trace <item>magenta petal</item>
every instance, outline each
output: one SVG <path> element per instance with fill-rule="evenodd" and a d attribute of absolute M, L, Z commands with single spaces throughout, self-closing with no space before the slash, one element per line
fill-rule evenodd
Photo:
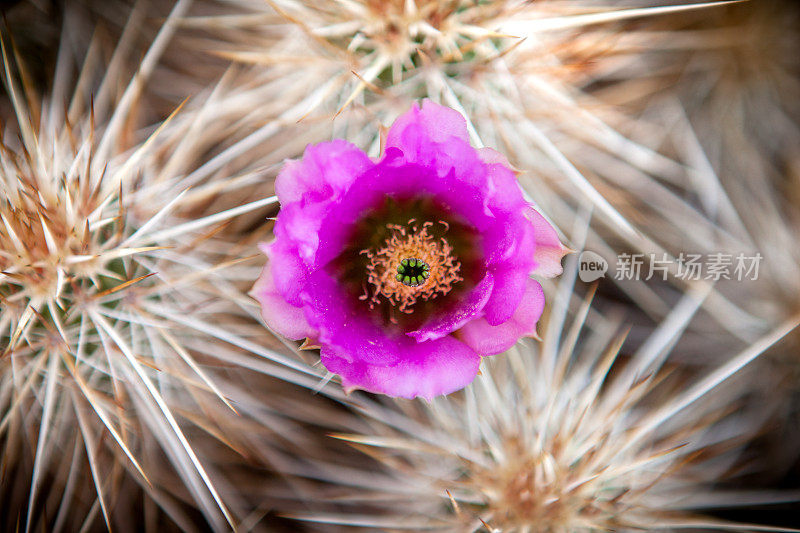
<path fill-rule="evenodd" d="M 492 355 L 504 352 L 514 346 L 521 336 L 536 336 L 536 325 L 543 311 L 545 303 L 544 294 L 540 284 L 529 278 L 522 301 L 509 320 L 499 325 L 491 325 L 483 318 L 474 320 L 465 325 L 459 332 L 459 338 L 479 354 L 484 355 Z"/>
<path fill-rule="evenodd" d="M 506 224 L 487 228 L 483 234 L 485 254 L 487 262 L 492 269 L 523 269 L 529 272 L 533 269 L 536 244 L 536 238 L 533 226 L 523 213 L 519 212 L 499 219 Z"/>
<path fill-rule="evenodd" d="M 466 122 L 462 115 L 450 108 L 439 105 L 425 98 L 421 106 L 414 104 L 409 111 L 397 118 L 389 130 L 386 142 L 386 148 L 393 147 L 401 149 L 404 153 L 408 151 L 414 152 L 417 146 L 433 143 L 442 143 L 453 137 L 469 142 Z M 415 134 L 409 136 L 410 130 L 414 130 Z"/>
<path fill-rule="evenodd" d="M 321 203 L 305 206 L 295 203 L 282 208 L 280 221 L 276 225 L 274 232 L 278 238 L 286 237 L 288 241 L 294 243 L 298 252 L 303 260 L 308 264 L 314 263 L 319 245 L 321 218 L 325 212 L 327 206 Z"/>
<path fill-rule="evenodd" d="M 558 276 L 563 272 L 561 261 L 564 256 L 572 251 L 563 245 L 559 239 L 557 233 L 553 227 L 538 211 L 531 207 L 527 210 L 526 214 L 534 227 L 534 233 L 536 237 L 536 249 L 534 253 L 535 266 L 533 272 L 535 274 L 547 278 Z"/>
<path fill-rule="evenodd" d="M 506 164 L 497 162 L 486 165 L 485 171 L 489 184 L 490 196 L 489 205 L 493 213 L 503 212 L 508 213 L 514 212 L 518 213 L 525 209 L 529 204 L 525 201 L 523 196 L 515 174 Z M 481 154 L 482 157 L 486 154 Z"/>
<path fill-rule="evenodd" d="M 289 304 L 277 290 L 272 273 L 272 263 L 267 263 L 250 293 L 251 296 L 259 302 L 263 318 L 268 327 L 275 332 L 289 339 L 298 340 L 308 337 L 315 337 L 317 332 L 308 324 L 302 309 Z"/>
<path fill-rule="evenodd" d="M 481 357 L 464 343 L 450 336 L 446 336 L 437 340 L 420 343 L 410 343 L 404 353 L 404 357 L 397 364 L 390 366 L 381 366 L 371 365 L 366 362 L 348 362 L 334 354 L 329 348 L 323 347 L 321 354 L 322 362 L 328 370 L 341 376 L 343 386 L 347 392 L 357 389 L 411 399 L 417 397 L 429 399 L 435 396 L 451 393 L 468 385 L 477 375 Z"/>
<path fill-rule="evenodd" d="M 373 165 L 372 161 L 357 146 L 342 140 L 334 141 L 307 146 L 302 159 L 287 161 L 276 179 L 275 186 L 276 193 L 283 207 L 294 202 L 310 203 L 329 200 L 335 195 L 345 190 L 355 178 Z"/>
<path fill-rule="evenodd" d="M 457 308 L 452 309 L 430 321 L 415 331 L 409 332 L 406 334 L 419 342 L 437 339 L 453 332 L 477 316 L 483 309 L 491 294 L 494 283 L 492 274 L 487 272 L 485 276 L 471 292 L 464 299 Z"/>
<path fill-rule="evenodd" d="M 291 304 L 295 306 L 302 306 L 301 293 L 308 281 L 308 270 L 298 254 L 296 247 L 292 247 L 291 242 L 287 240 L 277 239 L 270 245 L 261 247 L 262 251 L 269 256 L 271 269 L 280 273 L 279 277 L 271 282 L 276 286 L 279 294 Z"/>
<path fill-rule="evenodd" d="M 336 352 L 340 358 L 356 362 L 361 361 L 383 366 L 392 365 L 404 358 L 413 340 L 402 334 L 391 334 L 359 305 L 355 305 L 337 282 L 328 272 L 316 271 L 309 276 L 308 282 L 303 292 L 304 306 L 308 315 L 309 323 L 319 332 L 317 339 L 322 346 L 329 345 L 336 347 Z"/>
<path fill-rule="evenodd" d="M 522 300 L 529 278 L 529 266 L 519 268 L 508 268 L 495 273 L 495 284 L 490 298 L 484 308 L 484 316 L 487 322 L 492 325 L 498 325 L 508 320 L 512 316 Z"/>

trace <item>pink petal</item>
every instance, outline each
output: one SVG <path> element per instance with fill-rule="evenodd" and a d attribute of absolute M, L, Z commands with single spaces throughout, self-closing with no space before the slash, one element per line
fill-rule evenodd
<path fill-rule="evenodd" d="M 494 277 L 494 287 L 490 297 L 484 308 L 484 318 L 490 325 L 498 325 L 510 319 L 522 300 L 529 277 L 529 268 L 527 265 L 519 268 L 501 268 L 496 271 Z"/>
<path fill-rule="evenodd" d="M 496 213 L 500 211 L 509 213 L 514 212 L 519 212 L 527 207 L 527 202 L 525 201 L 515 174 L 509 167 L 499 163 L 487 164 L 485 172 L 490 186 L 489 204 L 492 211 Z"/>
<path fill-rule="evenodd" d="M 334 353 L 331 347 L 323 347 L 321 353 L 322 362 L 328 370 L 341 376 L 343 388 L 348 392 L 358 389 L 405 398 L 423 397 L 427 399 L 459 390 L 469 384 L 477 374 L 481 357 L 465 344 L 449 336 L 432 341 L 410 344 L 403 359 L 391 366 L 381 366 L 371 365 L 365 362 L 348 362 Z"/>
<path fill-rule="evenodd" d="M 485 319 L 481 318 L 471 321 L 458 331 L 458 335 L 460 339 L 478 353 L 482 355 L 492 355 L 504 352 L 512 347 L 522 336 L 536 336 L 536 325 L 543 311 L 545 303 L 544 294 L 540 284 L 534 280 L 528 279 L 524 295 L 520 304 L 510 319 L 504 323 L 494 326 L 489 324 Z"/>
<path fill-rule="evenodd" d="M 263 252 L 269 256 L 270 270 L 280 273 L 279 277 L 271 282 L 276 288 L 277 292 L 292 305 L 298 307 L 303 304 L 301 294 L 307 282 L 309 273 L 308 269 L 301 259 L 297 250 L 288 239 L 277 238 L 271 245 L 260 245 Z"/>
<path fill-rule="evenodd" d="M 415 103 L 410 110 L 397 118 L 389 130 L 385 147 L 395 147 L 400 149 L 404 152 L 420 144 L 441 143 L 455 137 L 468 142 L 469 138 L 465 119 L 461 114 L 450 108 L 439 105 L 428 99 L 424 99 L 421 106 Z"/>
<path fill-rule="evenodd" d="M 306 264 L 313 264 L 319 245 L 321 219 L 326 210 L 326 204 L 320 203 L 305 206 L 298 203 L 292 203 L 281 207 L 280 218 L 276 224 L 274 232 L 277 238 L 294 244 L 300 256 Z"/>
<path fill-rule="evenodd" d="M 330 200 L 349 187 L 353 180 L 374 164 L 357 146 L 342 140 L 336 140 L 329 142 L 321 143 L 307 147 L 301 160 L 287 160 L 276 179 L 275 186 L 276 193 L 283 207 L 294 202 L 310 203 Z"/>
<path fill-rule="evenodd" d="M 419 342 L 437 339 L 455 331 L 474 318 L 482 311 L 491 294 L 494 283 L 492 274 L 487 272 L 485 276 L 472 290 L 455 309 L 450 309 L 444 314 L 435 318 L 418 329 L 406 334 Z"/>
<path fill-rule="evenodd" d="M 267 263 L 249 295 L 260 303 L 263 319 L 269 328 L 280 335 L 293 340 L 299 340 L 307 337 L 316 338 L 316 332 L 308 323 L 303 312 L 302 308 L 291 305 L 279 294 L 275 285 L 272 273 L 272 263 Z"/>
<path fill-rule="evenodd" d="M 504 216 L 500 215 L 495 217 L 495 223 L 487 225 L 485 229 L 481 232 L 483 240 L 483 248 L 487 265 L 497 266 L 516 267 L 528 266 L 530 271 L 533 265 L 533 256 L 536 245 L 534 229 L 527 218 L 520 212 Z"/>
<path fill-rule="evenodd" d="M 536 248 L 534 253 L 535 267 L 533 271 L 534 274 L 547 278 L 558 276 L 563 272 L 561 261 L 564 256 L 573 251 L 566 247 L 560 242 L 556 231 L 537 210 L 532 207 L 525 212 L 534 227 L 536 240 Z"/>
<path fill-rule="evenodd" d="M 355 302 L 353 298 L 329 272 L 319 270 L 310 274 L 302 296 L 309 323 L 318 331 L 317 339 L 322 346 L 328 345 L 334 346 L 338 357 L 347 361 L 360 362 L 384 366 L 393 365 L 404 358 L 415 342 L 407 336 L 400 333 L 388 331 L 382 322 L 369 313 L 367 306 L 362 302 Z"/>
<path fill-rule="evenodd" d="M 505 155 L 491 148 L 485 147 L 477 149 L 480 159 L 484 162 L 488 164 L 498 164 L 510 169 L 512 168 Z"/>

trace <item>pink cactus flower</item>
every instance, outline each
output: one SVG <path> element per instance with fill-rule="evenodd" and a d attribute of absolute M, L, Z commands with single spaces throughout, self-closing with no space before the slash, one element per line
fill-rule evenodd
<path fill-rule="evenodd" d="M 521 337 L 534 335 L 545 303 L 541 286 L 530 274 L 548 277 L 561 274 L 561 259 L 567 252 L 553 228 L 523 197 L 515 176 L 504 157 L 491 149 L 475 149 L 469 143 L 465 119 L 457 112 L 426 100 L 398 118 L 388 132 L 384 154 L 377 163 L 351 143 L 340 140 L 309 146 L 300 160 L 288 161 L 276 179 L 276 192 L 281 204 L 272 243 L 260 246 L 270 259 L 250 294 L 261 303 L 263 317 L 269 329 L 292 340 L 309 338 L 321 347 L 321 361 L 329 371 L 340 375 L 345 391 L 360 389 L 402 398 L 428 397 L 454 392 L 468 385 L 477 374 L 481 357 L 508 351 Z"/>

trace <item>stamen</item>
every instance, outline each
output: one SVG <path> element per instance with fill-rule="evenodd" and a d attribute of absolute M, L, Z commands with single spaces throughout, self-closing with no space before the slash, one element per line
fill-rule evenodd
<path fill-rule="evenodd" d="M 427 232 L 433 226 L 433 222 L 424 222 L 420 231 L 414 218 L 405 226 L 390 224 L 386 226 L 392 233 L 379 249 L 362 250 L 360 254 L 365 254 L 370 260 L 366 267 L 368 283 L 375 289 L 369 301 L 371 308 L 380 303 L 380 295 L 404 313 L 413 313 L 412 307 L 420 298 L 426 301 L 449 293 L 454 284 L 463 280 L 459 273 L 462 264 L 453 257 L 453 250 L 445 238 L 436 239 Z M 367 290 L 360 299 L 370 298 Z M 440 221 L 447 228 L 447 223 Z"/>

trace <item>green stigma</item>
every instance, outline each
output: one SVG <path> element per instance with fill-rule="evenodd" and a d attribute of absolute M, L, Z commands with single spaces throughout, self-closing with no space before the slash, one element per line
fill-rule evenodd
<path fill-rule="evenodd" d="M 406 258 L 401 261 L 397 268 L 396 280 L 407 286 L 414 287 L 421 285 L 427 280 L 430 274 L 430 266 L 423 260 L 415 258 Z"/>

